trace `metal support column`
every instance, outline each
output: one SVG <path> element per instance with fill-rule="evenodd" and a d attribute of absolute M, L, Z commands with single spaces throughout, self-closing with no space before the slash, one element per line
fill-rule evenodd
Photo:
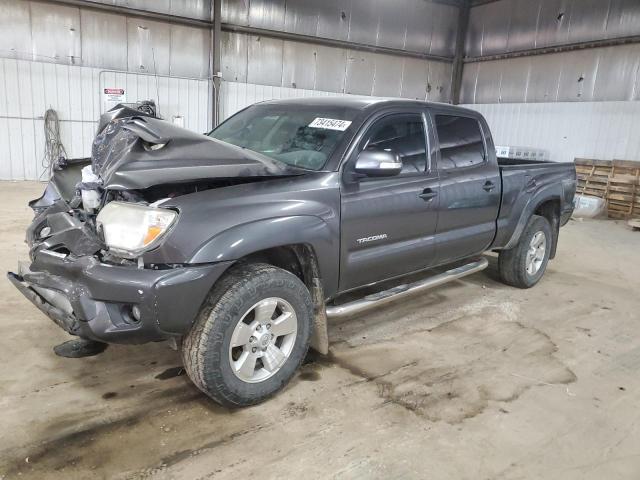
<path fill-rule="evenodd" d="M 212 22 L 211 39 L 212 43 L 211 50 L 211 62 L 212 88 L 212 102 L 213 104 L 212 123 L 213 128 L 218 125 L 220 118 L 220 95 L 222 70 L 221 65 L 221 4 L 222 0 L 212 0 Z"/>
<path fill-rule="evenodd" d="M 469 21 L 470 9 L 470 0 L 465 0 L 463 5 L 460 7 L 457 33 L 456 40 L 456 49 L 453 63 L 452 78 L 452 103 L 455 105 L 459 104 L 460 100 L 460 93 L 462 81 L 462 76 L 464 65 L 465 46 Z"/>

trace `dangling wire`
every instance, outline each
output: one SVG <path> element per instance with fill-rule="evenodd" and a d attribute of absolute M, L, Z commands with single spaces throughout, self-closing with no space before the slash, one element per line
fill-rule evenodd
<path fill-rule="evenodd" d="M 40 178 L 46 173 L 50 177 L 52 165 L 61 157 L 66 157 L 67 153 L 61 141 L 59 119 L 57 113 L 54 109 L 49 109 L 45 112 L 44 121 L 45 147 L 42 163 L 43 171 Z"/>

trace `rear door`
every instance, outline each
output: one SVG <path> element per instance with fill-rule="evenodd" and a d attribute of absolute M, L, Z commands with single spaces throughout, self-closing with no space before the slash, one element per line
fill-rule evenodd
<path fill-rule="evenodd" d="M 343 182 L 341 196 L 341 243 L 340 290 L 344 291 L 424 268 L 432 263 L 435 257 L 435 234 L 438 210 L 438 183 L 437 172 L 432 168 L 427 143 L 426 117 L 423 110 L 418 108 L 407 111 L 381 114 L 370 121 L 356 140 L 356 145 L 343 168 Z M 350 172 L 359 152 L 365 149 L 377 148 L 396 152 L 403 161 L 403 169 L 399 175 L 391 177 L 380 177 L 350 178 Z"/>
<path fill-rule="evenodd" d="M 438 152 L 436 156 L 437 170 L 440 180 L 440 196 L 437 235 L 437 246 L 436 263 L 441 264 L 482 253 L 492 243 L 496 229 L 496 223 L 500 202 L 501 183 L 499 170 L 495 161 L 495 155 L 490 155 L 482 126 L 475 116 L 451 110 L 432 108 L 430 114 L 437 137 Z"/>

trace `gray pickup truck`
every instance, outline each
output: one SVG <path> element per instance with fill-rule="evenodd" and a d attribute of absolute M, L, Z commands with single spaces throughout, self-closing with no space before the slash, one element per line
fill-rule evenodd
<path fill-rule="evenodd" d="M 327 319 L 360 313 L 486 268 L 485 251 L 497 251 L 500 277 L 508 284 L 525 289 L 538 283 L 555 251 L 560 230 L 572 213 L 576 181 L 574 164 L 497 159 L 488 125 L 480 113 L 457 107 L 413 101 L 348 97 L 261 102 L 241 111 L 204 136 L 121 105 L 102 116 L 90 159 L 60 160 L 42 197 L 29 203 L 36 215 L 27 233 L 31 262 L 21 264 L 18 272 L 7 276 L 32 303 L 69 333 L 96 345 L 168 340 L 181 350 L 187 374 L 201 390 L 219 403 L 238 407 L 258 403 L 281 389 L 291 379 L 310 346 L 322 353 L 328 352 Z M 378 285 L 414 272 L 435 269 L 420 280 L 369 293 Z M 352 292 L 366 286 L 368 293 L 359 297 Z"/>

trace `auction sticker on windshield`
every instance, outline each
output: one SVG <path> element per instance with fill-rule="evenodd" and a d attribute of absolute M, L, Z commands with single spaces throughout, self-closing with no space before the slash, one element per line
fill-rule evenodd
<path fill-rule="evenodd" d="M 330 129 L 331 130 L 345 131 L 349 127 L 352 122 L 344 120 L 327 118 L 322 118 L 318 117 L 313 120 L 308 126 L 314 128 Z"/>

